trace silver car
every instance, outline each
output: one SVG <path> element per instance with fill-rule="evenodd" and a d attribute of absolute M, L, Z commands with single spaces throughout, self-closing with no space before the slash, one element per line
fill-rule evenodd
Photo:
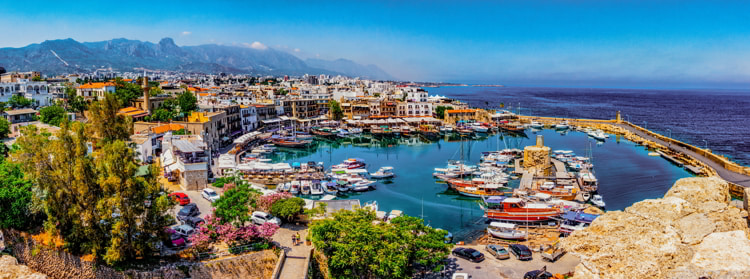
<path fill-rule="evenodd" d="M 275 217 L 269 213 L 264 212 L 260 211 L 256 211 L 252 213 L 252 222 L 258 225 L 261 225 L 267 222 L 269 222 L 277 225 L 281 225 L 281 221 L 279 218 Z"/>
<path fill-rule="evenodd" d="M 218 193 L 212 189 L 208 188 L 201 190 L 201 194 L 203 198 L 211 202 L 212 203 L 217 201 L 220 197 Z"/>

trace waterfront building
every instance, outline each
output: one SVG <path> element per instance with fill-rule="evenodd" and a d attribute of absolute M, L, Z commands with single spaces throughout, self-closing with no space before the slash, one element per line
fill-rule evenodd
<path fill-rule="evenodd" d="M 208 165 L 210 158 L 207 151 L 207 147 L 200 136 L 193 135 L 187 136 L 176 136 L 168 133 L 163 136 L 162 145 L 163 150 L 160 157 L 162 167 L 164 168 L 165 174 L 170 181 L 178 181 L 182 190 L 199 190 L 206 187 L 209 169 Z"/>
<path fill-rule="evenodd" d="M 256 130 L 259 124 L 257 111 L 255 106 L 249 105 L 240 105 L 240 112 L 242 124 L 242 131 L 245 133 Z"/>

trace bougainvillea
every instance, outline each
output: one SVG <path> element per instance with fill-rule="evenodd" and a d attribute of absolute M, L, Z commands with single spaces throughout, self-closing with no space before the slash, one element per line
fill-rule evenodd
<path fill-rule="evenodd" d="M 290 193 L 286 192 L 280 192 L 262 196 L 257 199 L 257 210 L 266 211 L 266 212 L 270 210 L 272 204 L 279 200 L 283 199 L 287 199 L 295 196 Z"/>
<path fill-rule="evenodd" d="M 197 228 L 197 232 L 189 237 L 189 240 L 198 251 L 202 252 L 209 251 L 212 245 L 218 242 L 222 242 L 231 247 L 246 245 L 259 242 L 266 242 L 271 240 L 271 238 L 279 228 L 277 224 L 267 223 L 260 226 L 252 224 L 245 226 L 236 226 L 231 223 L 221 224 L 221 218 L 215 216 L 212 214 L 205 217 L 205 222 Z"/>

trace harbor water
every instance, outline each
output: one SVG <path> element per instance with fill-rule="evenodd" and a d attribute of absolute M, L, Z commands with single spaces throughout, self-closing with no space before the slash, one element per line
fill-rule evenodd
<path fill-rule="evenodd" d="M 619 210 L 644 199 L 662 197 L 677 179 L 690 176 L 688 172 L 659 157 L 650 157 L 644 147 L 622 139 L 617 139 L 613 134 L 605 143 L 598 143 L 583 132 L 572 132 L 562 133 L 550 129 L 537 131 L 527 130 L 528 137 L 513 137 L 496 134 L 469 140 L 441 140 L 437 142 L 423 142 L 415 138 L 399 139 L 398 143 L 348 144 L 337 141 L 322 141 L 314 148 L 306 150 L 282 149 L 274 155 L 274 162 L 323 162 L 327 168 L 349 158 L 362 158 L 367 164 L 367 168 L 371 173 L 383 166 L 393 166 L 396 177 L 389 181 L 379 181 L 374 191 L 348 194 L 341 199 L 359 199 L 361 203 L 374 200 L 378 202 L 380 211 L 401 210 L 409 216 L 422 216 L 429 225 L 449 230 L 460 240 L 486 227 L 483 211 L 477 206 L 478 199 L 461 196 L 448 189 L 446 184 L 437 182 L 432 176 L 435 167 L 444 167 L 449 160 L 463 160 L 470 164 L 478 164 L 481 152 L 509 148 L 521 148 L 534 144 L 535 135 L 544 135 L 546 145 L 553 149 L 573 150 L 577 156 L 593 156 L 594 170 L 600 184 L 599 191 L 607 204 L 607 210 Z M 509 186 L 518 187 L 518 180 L 512 180 Z"/>

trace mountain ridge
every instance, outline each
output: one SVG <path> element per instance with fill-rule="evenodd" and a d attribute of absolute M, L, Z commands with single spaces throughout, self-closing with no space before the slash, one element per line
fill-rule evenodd
<path fill-rule="evenodd" d="M 134 71 L 135 68 L 157 70 L 209 73 L 258 74 L 283 75 L 323 74 L 388 79 L 393 78 L 376 65 L 361 65 L 346 59 L 333 60 L 328 63 L 316 59 L 313 63 L 322 67 L 311 66 L 301 59 L 289 53 L 271 48 L 261 49 L 239 46 L 228 46 L 213 44 L 190 46 L 177 46 L 172 38 L 166 37 L 155 43 L 144 41 L 119 38 L 95 42 L 79 42 L 71 38 L 64 39 L 48 40 L 18 48 L 0 48 L 0 65 L 11 71 L 38 71 L 49 75 L 79 72 L 91 72 L 97 69 L 108 68 L 118 71 Z"/>

